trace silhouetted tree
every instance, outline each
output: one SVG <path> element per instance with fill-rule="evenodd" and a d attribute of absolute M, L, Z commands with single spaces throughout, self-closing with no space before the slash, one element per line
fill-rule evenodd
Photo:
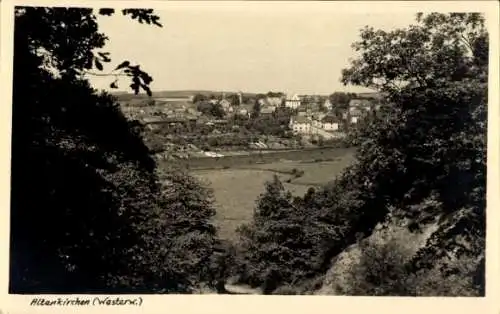
<path fill-rule="evenodd" d="M 103 73 L 102 63 L 111 61 L 109 54 L 101 51 L 107 39 L 104 34 L 98 32 L 96 15 L 114 15 L 114 9 L 18 7 L 15 12 L 12 138 L 10 276 L 9 291 L 15 293 L 62 293 L 187 292 L 195 282 L 186 277 L 186 270 L 169 266 L 171 256 L 163 259 L 165 243 L 177 244 L 180 237 L 173 238 L 165 223 L 168 211 L 161 205 L 165 203 L 156 173 L 156 165 L 142 139 L 143 127 L 139 122 L 126 120 L 112 97 L 105 93 L 97 94 L 83 77 L 87 75 L 125 76 L 132 80 L 131 89 L 136 93 L 143 90 L 150 95 L 149 83 L 153 80 L 149 75 L 127 61 L 120 63 L 112 73 Z M 121 13 L 143 23 L 161 25 L 153 10 L 125 9 Z M 117 87 L 117 81 L 112 81 L 111 88 Z"/>

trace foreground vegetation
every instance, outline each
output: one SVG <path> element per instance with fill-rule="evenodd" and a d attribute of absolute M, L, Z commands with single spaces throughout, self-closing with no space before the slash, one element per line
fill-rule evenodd
<path fill-rule="evenodd" d="M 406 29 L 386 32 L 367 27 L 361 34 L 361 40 L 353 45 L 362 55 L 343 74 L 344 82 L 378 89 L 386 94 L 392 106 L 384 118 L 374 117 L 353 134 L 360 146 L 355 155 L 357 161 L 345 170 L 343 174 L 318 191 L 309 190 L 300 200 L 291 196 L 277 176 L 268 183 L 255 208 L 253 221 L 242 226 L 238 264 L 234 270 L 243 282 L 262 287 L 265 293 L 300 293 L 317 289 L 316 279 L 338 266 L 333 260 L 354 244 L 362 250 L 353 266 L 343 270 L 345 276 L 351 276 L 350 285 L 336 292 L 360 295 L 483 295 L 484 287 L 486 124 L 488 38 L 481 15 L 475 14 L 430 14 L 417 16 L 417 24 Z M 378 235 L 374 231 L 380 227 L 392 231 L 401 224 L 409 233 L 434 229 L 426 239 L 425 244 L 411 252 L 398 241 L 376 244 L 365 239 Z"/>
<path fill-rule="evenodd" d="M 125 118 L 109 95 L 96 93 L 84 78 L 90 71 L 102 71 L 102 62 L 111 62 L 109 54 L 102 51 L 107 38 L 97 31 L 96 14 L 113 15 L 114 9 L 18 8 L 16 12 L 14 75 L 11 216 L 10 293 L 195 293 L 205 286 L 223 293 L 227 278 L 259 288 L 266 294 L 326 293 L 360 295 L 484 295 L 485 227 L 486 124 L 488 37 L 481 14 L 438 14 L 418 15 L 416 25 L 389 32 L 365 28 L 354 47 L 361 55 L 343 73 L 343 82 L 380 90 L 392 105 L 384 116 L 374 116 L 349 136 L 359 144 L 352 161 L 335 160 L 346 153 L 322 159 L 326 168 L 305 163 L 286 164 L 269 157 L 267 165 L 250 160 L 244 167 L 238 158 L 210 161 L 217 163 L 233 160 L 220 175 L 235 179 L 236 171 L 261 181 L 251 185 L 264 184 L 261 190 L 228 191 L 226 208 L 217 213 L 213 191 L 179 164 L 158 167 L 143 139 L 143 125 Z M 132 80 L 131 89 L 150 94 L 151 76 L 124 60 L 115 69 Z M 246 222 L 238 227 L 237 234 L 224 233 L 225 241 L 220 238 L 214 219 L 245 208 Z M 123 15 L 150 24 L 162 26 L 152 10 L 122 10 Z M 298 196 L 290 192 L 292 184 L 306 187 Z M 260 193 L 249 216 L 250 199 Z M 264 171 L 273 177 L 256 176 L 254 171 Z M 240 196 L 247 204 L 229 203 Z"/>
<path fill-rule="evenodd" d="M 15 9 L 15 22 L 12 145 L 10 278 L 10 293 L 189 293 L 203 282 L 210 284 L 216 282 L 220 272 L 216 265 L 220 243 L 211 221 L 215 212 L 209 191 L 187 173 L 172 168 L 159 179 L 155 163 L 141 136 L 142 126 L 136 122 L 127 120 L 115 104 L 115 100 L 107 94 L 97 94 L 83 77 L 92 71 L 101 71 L 103 62 L 111 62 L 110 55 L 102 51 L 107 37 L 97 31 L 96 15 L 113 15 L 115 10 L 107 9 L 52 8 L 31 7 Z M 125 60 L 116 69 L 132 80 L 131 88 L 137 92 L 141 89 L 149 93 L 150 76 L 138 67 Z M 162 26 L 152 10 L 125 10 L 123 16 L 151 24 Z"/>

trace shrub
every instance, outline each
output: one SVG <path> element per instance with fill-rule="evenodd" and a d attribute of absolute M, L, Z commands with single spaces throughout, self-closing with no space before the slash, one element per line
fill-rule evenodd
<path fill-rule="evenodd" d="M 373 243 L 373 241 L 362 240 L 359 244 L 361 252 L 360 260 L 355 263 L 346 275 L 346 280 L 349 284 L 339 288 L 339 294 L 363 296 L 403 296 L 412 295 L 411 287 L 407 283 L 408 275 L 405 269 L 405 265 L 411 255 L 405 247 L 396 239 L 392 239 L 384 243 Z"/>
<path fill-rule="evenodd" d="M 398 232 L 376 232 L 372 237 L 362 240 L 358 244 L 360 252 L 359 259 L 355 260 L 351 267 L 343 275 L 342 284 L 335 284 L 336 294 L 340 294 L 364 296 L 480 296 L 480 291 L 474 283 L 474 275 L 478 267 L 480 259 L 461 258 L 446 261 L 440 260 L 430 269 L 420 269 L 413 273 L 410 263 L 419 245 L 418 235 L 402 230 Z M 446 273 L 443 267 L 444 263 L 456 268 L 454 273 Z"/>
<path fill-rule="evenodd" d="M 269 294 L 283 284 L 291 284 L 314 273 L 314 269 L 317 264 L 317 259 L 314 255 L 314 238 L 308 232 L 308 228 L 303 226 L 308 222 L 303 218 L 307 216 L 303 208 L 298 202 L 294 201 L 290 192 L 286 191 L 276 175 L 272 181 L 266 184 L 266 190 L 259 199 L 256 205 L 253 221 L 249 224 L 241 226 L 238 231 L 241 237 L 240 244 L 243 263 L 241 269 L 240 280 L 251 285 L 262 287 L 265 294 Z"/>

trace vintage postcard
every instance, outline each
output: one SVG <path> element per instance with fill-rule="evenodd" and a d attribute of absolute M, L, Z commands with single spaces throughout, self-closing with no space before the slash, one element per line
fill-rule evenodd
<path fill-rule="evenodd" d="M 4 180 L 1 187 L 4 212 L 2 275 L 5 291 L 0 300 L 1 313 L 88 311 L 128 311 L 206 313 L 271 311 L 385 313 L 450 309 L 456 313 L 499 313 L 493 299 L 498 292 L 498 129 L 498 3 L 487 1 L 400 2 L 272 1 L 3 1 L 1 10 L 2 138 Z"/>

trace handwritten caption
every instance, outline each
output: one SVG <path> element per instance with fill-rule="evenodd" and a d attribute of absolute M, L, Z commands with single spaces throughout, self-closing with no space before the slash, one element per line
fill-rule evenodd
<path fill-rule="evenodd" d="M 102 297 L 84 298 L 76 297 L 72 298 L 68 297 L 69 298 L 58 298 L 54 299 L 40 298 L 33 298 L 30 303 L 30 306 L 141 306 L 143 301 L 142 297 L 134 298 L 112 297 Z"/>

